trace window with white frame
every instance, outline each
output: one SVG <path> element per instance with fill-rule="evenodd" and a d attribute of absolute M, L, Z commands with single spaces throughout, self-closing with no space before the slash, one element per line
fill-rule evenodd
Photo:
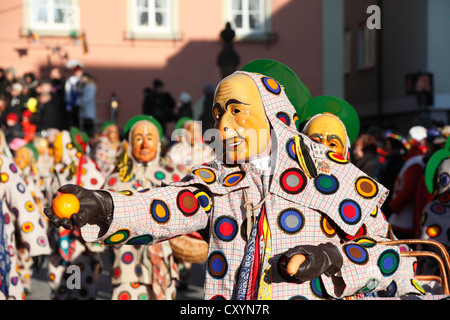
<path fill-rule="evenodd" d="M 128 36 L 135 38 L 173 38 L 174 34 L 176 34 L 176 20 L 175 16 L 177 0 L 128 0 L 129 11 L 128 28 Z"/>
<path fill-rule="evenodd" d="M 358 26 L 358 69 L 365 69 L 370 68 L 375 66 L 376 50 L 376 30 L 367 28 L 365 23 Z"/>
<path fill-rule="evenodd" d="M 270 23 L 268 18 L 270 10 L 269 6 L 271 2 L 268 0 L 227 0 L 226 17 L 226 22 L 230 22 L 232 27 L 235 32 L 238 39 L 246 37 L 252 38 L 265 37 L 270 31 Z"/>
<path fill-rule="evenodd" d="M 24 0 L 25 10 L 24 28 L 44 35 L 59 35 L 66 34 L 74 30 L 78 30 L 80 26 L 80 12 L 77 0 Z"/>

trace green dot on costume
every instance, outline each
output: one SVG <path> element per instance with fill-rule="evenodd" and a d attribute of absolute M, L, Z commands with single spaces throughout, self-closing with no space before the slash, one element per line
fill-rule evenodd
<path fill-rule="evenodd" d="M 375 278 L 369 278 L 366 283 L 364 287 L 363 287 L 357 291 L 357 294 L 361 294 L 369 292 L 374 290 L 378 287 L 381 282 L 379 279 Z"/>
<path fill-rule="evenodd" d="M 319 176 L 314 179 L 314 184 L 316 188 L 319 192 L 323 194 L 328 195 L 335 193 L 339 188 L 339 183 L 338 179 L 334 176 L 332 175 L 328 175 L 320 174 Z"/>
<path fill-rule="evenodd" d="M 346 101 L 337 97 L 324 95 L 322 96 L 317 96 L 309 99 L 306 104 L 304 114 L 300 118 L 301 127 L 312 117 L 318 114 L 325 113 L 329 113 L 335 115 L 341 120 L 345 127 L 351 144 L 353 143 L 358 136 L 360 128 L 360 124 L 359 117 L 355 109 Z"/>
<path fill-rule="evenodd" d="M 323 283 L 320 277 L 318 277 L 311 280 L 310 285 L 311 292 L 318 298 L 321 299 L 325 299 L 328 295 L 326 291 Z"/>
<path fill-rule="evenodd" d="M 131 233 L 128 229 L 121 229 L 117 231 L 109 236 L 104 240 L 104 244 L 107 245 L 119 244 L 125 242 L 129 237 Z"/>
<path fill-rule="evenodd" d="M 164 180 L 165 178 L 165 174 L 161 171 L 156 171 L 154 175 L 156 179 L 160 180 Z"/>
<path fill-rule="evenodd" d="M 283 87 L 287 97 L 296 110 L 297 113 L 301 119 L 305 111 L 305 106 L 307 101 L 310 97 L 310 93 L 308 89 L 301 81 L 297 75 L 289 68 L 285 65 L 277 61 L 269 59 L 258 59 L 247 64 L 240 70 L 248 72 L 257 73 L 273 78 Z"/>
<path fill-rule="evenodd" d="M 388 249 L 381 253 L 378 259 L 377 264 L 381 272 L 385 277 L 393 275 L 395 273 L 399 266 L 400 259 L 399 255 L 396 251 L 392 249 Z"/>
<path fill-rule="evenodd" d="M 446 141 L 444 148 L 440 149 L 433 153 L 433 154 L 427 163 L 425 170 L 425 183 L 428 191 L 431 195 L 435 191 L 437 187 L 436 182 L 436 173 L 438 169 L 441 162 L 450 157 L 450 136 Z"/>
<path fill-rule="evenodd" d="M 126 243 L 126 244 L 131 245 L 145 245 L 152 242 L 153 240 L 153 236 L 149 235 L 141 235 L 143 236 L 139 236 L 129 239 Z"/>

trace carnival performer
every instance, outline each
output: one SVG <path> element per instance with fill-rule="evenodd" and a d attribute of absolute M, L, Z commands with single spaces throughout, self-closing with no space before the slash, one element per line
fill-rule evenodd
<path fill-rule="evenodd" d="M 214 98 L 213 111 L 224 153 L 208 164 L 194 167 L 183 180 L 165 187 L 127 195 L 103 190 L 89 190 L 73 185 L 64 185 L 59 191 L 75 194 L 80 201 L 82 210 L 68 219 L 59 219 L 49 207 L 44 210 L 53 223 L 70 229 L 74 226 L 79 226 L 85 241 L 105 243 L 152 244 L 158 241 L 205 228 L 209 224 L 209 254 L 206 262 L 205 299 L 317 299 L 342 298 L 366 291 L 383 289 L 389 285 L 399 265 L 401 256 L 397 247 L 377 243 L 385 240 L 389 226 L 378 211 L 387 194 L 387 190 L 343 158 L 299 132 L 294 122 L 305 105 L 296 103 L 307 96 L 304 86 L 290 69 L 272 60 L 260 60 L 225 78 L 219 84 Z M 365 224 L 367 232 L 365 236 L 343 243 L 338 229 L 347 235 L 355 235 Z M 330 175 L 319 177 L 317 170 L 316 161 L 329 161 Z M 95 209 L 87 209 L 86 202 L 96 202 Z M 312 144 L 323 152 L 313 152 Z"/>
<path fill-rule="evenodd" d="M 38 173 L 35 164 L 38 157 L 38 152 L 32 143 L 28 143 L 17 150 L 14 155 L 14 161 L 19 170 L 18 170 L 21 177 L 23 179 L 35 202 L 38 210 L 41 215 L 44 229 L 45 229 L 46 234 L 48 229 L 48 218 L 43 214 L 43 210 L 45 202 L 45 198 L 39 185 L 40 181 Z M 31 279 L 33 275 L 33 261 L 29 254 L 29 247 L 22 245 L 19 241 L 18 246 L 18 258 L 19 272 L 25 291 L 27 294 L 31 293 Z"/>
<path fill-rule="evenodd" d="M 358 115 L 355 109 L 347 102 L 341 98 L 330 96 L 319 96 L 311 98 L 307 101 L 304 116 L 305 120 L 301 122 L 300 126 L 305 134 L 313 140 L 325 145 L 330 148 L 330 150 L 343 157 L 343 159 L 350 160 L 351 148 L 359 133 L 360 124 Z M 372 292 L 373 290 L 366 292 L 362 292 L 356 296 L 357 298 L 376 297 L 396 297 L 404 295 L 420 295 L 424 294 L 424 290 L 420 282 L 414 279 L 417 260 L 416 258 L 401 258 L 400 265 L 398 270 L 393 276 L 393 281 L 386 290 Z M 359 231 L 354 235 L 346 235 L 339 231 L 342 236 L 342 241 L 349 241 L 366 236 L 369 233 L 364 224 Z M 325 176 L 329 174 L 329 170 L 326 166 L 323 170 L 319 164 L 318 170 L 323 172 L 318 176 L 326 182 Z M 392 240 L 397 239 L 389 228 L 387 237 Z M 403 246 L 401 250 L 410 250 L 407 246 Z M 378 214 L 384 217 L 383 212 L 379 209 Z"/>
<path fill-rule="evenodd" d="M 167 164 L 177 169 L 185 175 L 190 171 L 193 166 L 198 165 L 212 161 L 215 157 L 214 150 L 205 143 L 203 142 L 201 125 L 189 117 L 183 117 L 177 121 L 172 137 L 174 139 L 178 141 L 168 149 L 164 157 Z"/>
<path fill-rule="evenodd" d="M 53 192 L 51 188 L 52 177 L 55 163 L 54 158 L 52 154 L 52 149 L 49 140 L 45 137 L 37 136 L 33 143 L 38 155 L 34 165 L 36 169 L 38 177 L 38 185 L 43 195 L 44 206 L 51 204 L 53 197 Z"/>
<path fill-rule="evenodd" d="M 51 290 L 51 298 L 55 300 L 90 299 L 96 299 L 98 275 L 103 264 L 102 256 L 104 249 L 100 244 L 85 243 L 81 237 L 79 229 L 67 230 L 63 228 L 51 228 L 49 231 L 52 250 L 49 262 L 49 283 Z M 54 174 L 52 184 L 53 195 L 55 198 L 59 186 L 70 183 L 87 188 L 100 188 L 104 184 L 105 178 L 92 159 L 85 154 L 88 144 L 88 136 L 75 127 L 71 127 L 70 131 L 64 130 L 57 135 L 53 143 L 55 162 Z M 73 283 L 67 284 L 67 278 L 73 273 L 72 269 L 68 270 L 69 266 L 78 266 L 80 288 L 72 287 Z"/>
<path fill-rule="evenodd" d="M 95 156 L 94 158 L 97 164 L 105 176 L 109 175 L 114 169 L 116 167 L 118 158 L 120 154 L 124 149 L 124 145 L 125 141 L 121 142 L 120 139 L 119 129 L 117 125 L 112 121 L 106 121 L 102 126 L 100 130 L 100 137 L 98 142 L 95 148 Z"/>
<path fill-rule="evenodd" d="M 25 300 L 26 298 L 24 286 L 19 272 L 18 255 L 18 248 L 17 244 L 28 249 L 28 254 L 33 261 L 33 265 L 37 268 L 42 267 L 46 256 L 50 255 L 50 246 L 45 227 L 44 218 L 40 212 L 36 203 L 24 180 L 20 177 L 20 172 L 13 159 L 6 156 L 2 153 L 0 156 L 0 175 L 1 179 L 0 190 L 1 209 L 0 220 L 1 225 L 0 252 L 0 299 L 6 299 Z"/>
<path fill-rule="evenodd" d="M 117 245 L 112 247 L 112 261 L 111 280 L 113 287 L 112 300 L 175 300 L 178 272 L 168 240 L 150 246 L 144 245 Z M 115 171 L 107 178 L 104 188 L 120 192 L 124 194 L 130 194 L 154 188 L 160 187 L 163 182 L 168 183 L 180 179 L 177 175 L 163 167 L 160 162 L 161 139 L 163 135 L 161 125 L 154 117 L 146 115 L 139 115 L 130 119 L 125 125 L 124 134 L 128 142 L 127 147 L 120 160 Z"/>
<path fill-rule="evenodd" d="M 433 154 L 427 163 L 425 170 L 425 183 L 428 191 L 433 199 L 424 207 L 423 214 L 421 221 L 421 229 L 420 238 L 427 240 L 429 239 L 437 241 L 444 245 L 449 252 L 450 250 L 450 241 L 449 237 L 450 229 L 450 138 L 447 138 L 444 148 L 437 151 Z M 428 258 L 424 258 L 420 268 L 423 270 L 424 274 L 439 275 L 439 267 L 436 260 Z M 427 247 L 425 248 L 432 250 L 436 248 Z"/>

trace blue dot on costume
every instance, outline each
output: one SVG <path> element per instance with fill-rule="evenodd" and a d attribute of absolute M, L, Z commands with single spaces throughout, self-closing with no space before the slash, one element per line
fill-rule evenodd
<path fill-rule="evenodd" d="M 279 120 L 283 122 L 285 125 L 290 126 L 291 121 L 289 115 L 286 113 L 281 111 L 277 113 L 276 116 Z"/>
<path fill-rule="evenodd" d="M 213 278 L 218 279 L 223 279 L 227 273 L 228 269 L 228 264 L 227 260 L 225 256 L 222 252 L 218 251 L 213 251 L 209 256 L 207 259 L 207 270 L 208 272 Z"/>
<path fill-rule="evenodd" d="M 205 192 L 201 190 L 198 190 L 194 191 L 194 194 L 200 204 L 205 212 L 208 213 L 210 213 L 211 212 L 212 204 L 210 196 Z"/>
<path fill-rule="evenodd" d="M 359 265 L 363 265 L 367 263 L 369 259 L 369 255 L 367 251 L 364 247 L 357 244 L 347 244 L 343 246 L 343 248 L 344 252 L 348 259 L 352 262 Z"/>
<path fill-rule="evenodd" d="M 280 229 L 285 233 L 291 235 L 295 234 L 301 231 L 304 226 L 305 220 L 303 213 L 293 208 L 289 208 L 282 211 L 278 214 L 277 220 L 277 224 Z"/>
<path fill-rule="evenodd" d="M 358 203 L 357 203 L 353 200 L 349 199 L 345 199 L 340 203 L 339 208 L 339 213 L 341 217 L 344 222 L 350 225 L 354 225 L 358 223 L 361 219 L 362 215 L 361 209 Z"/>
<path fill-rule="evenodd" d="M 199 202 L 195 196 L 190 190 L 186 189 L 184 189 L 179 192 L 176 199 L 177 207 L 182 213 L 185 216 L 192 216 L 196 214 L 200 206 Z"/>
<path fill-rule="evenodd" d="M 26 189 L 25 185 L 22 183 L 18 183 L 17 185 L 17 189 L 20 193 L 24 193 Z"/>
<path fill-rule="evenodd" d="M 235 240 L 234 239 L 238 233 L 239 228 L 237 223 L 235 219 L 229 216 L 222 216 L 215 221 L 214 228 L 214 232 L 217 237 L 221 240 L 225 242 L 229 242 L 233 240 Z"/>
<path fill-rule="evenodd" d="M 318 191 L 323 194 L 328 195 L 335 193 L 339 188 L 339 183 L 338 179 L 334 176 L 332 175 L 328 175 L 320 174 L 319 176 L 315 178 L 314 183 L 315 186 Z"/>
<path fill-rule="evenodd" d="M 378 259 L 377 264 L 381 272 L 385 277 L 393 275 L 399 267 L 399 263 L 400 259 L 399 255 L 396 251 L 392 249 L 388 249 L 381 253 Z"/>
<path fill-rule="evenodd" d="M 286 144 L 286 147 L 287 153 L 290 158 L 295 161 L 297 161 L 297 157 L 296 152 L 294 140 L 291 137 Z"/>
<path fill-rule="evenodd" d="M 227 187 L 235 186 L 236 185 L 241 181 L 243 180 L 245 176 L 245 172 L 243 171 L 238 171 L 240 172 L 235 172 L 228 175 L 223 179 L 223 184 Z"/>
<path fill-rule="evenodd" d="M 150 213 L 152 217 L 156 222 L 160 224 L 164 224 L 168 222 L 170 218 L 170 211 L 166 203 L 160 200 L 155 199 L 151 202 L 150 209 Z"/>
<path fill-rule="evenodd" d="M 442 215 L 446 213 L 446 211 L 445 207 L 440 204 L 433 204 L 430 208 L 430 209 L 433 213 L 438 215 Z"/>
<path fill-rule="evenodd" d="M 270 77 L 263 77 L 261 80 L 265 87 L 269 92 L 273 94 L 278 95 L 281 93 L 281 86 L 277 81 Z"/>
<path fill-rule="evenodd" d="M 152 242 L 154 238 L 153 237 L 153 236 L 146 234 L 148 235 L 143 235 L 132 238 L 127 241 L 126 244 L 131 245 L 145 245 Z"/>
<path fill-rule="evenodd" d="M 103 243 L 106 245 L 120 244 L 121 243 L 125 242 L 129 237 L 131 233 L 128 229 L 120 229 L 106 238 Z"/>
<path fill-rule="evenodd" d="M 302 192 L 305 188 L 307 184 L 308 178 L 304 172 L 296 168 L 291 168 L 286 170 L 281 174 L 280 179 L 280 185 L 283 190 L 287 193 L 292 194 L 297 194 Z"/>

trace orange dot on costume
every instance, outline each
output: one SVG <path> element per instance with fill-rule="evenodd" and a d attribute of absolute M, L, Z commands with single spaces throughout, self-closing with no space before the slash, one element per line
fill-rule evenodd
<path fill-rule="evenodd" d="M 216 180 L 216 176 L 213 170 L 205 168 L 198 168 L 200 169 L 195 169 L 193 172 L 193 174 L 201 178 L 205 183 L 210 184 L 214 183 Z"/>
<path fill-rule="evenodd" d="M 331 237 L 335 236 L 336 232 L 336 225 L 333 221 L 328 219 L 324 216 L 321 217 L 320 225 L 321 229 L 325 236 L 330 237 Z"/>
<path fill-rule="evenodd" d="M 263 77 L 261 80 L 265 87 L 269 92 L 273 94 L 278 95 L 281 93 L 281 87 L 279 83 L 275 80 L 273 78 L 267 77 Z"/>
<path fill-rule="evenodd" d="M 168 222 L 170 219 L 170 211 L 167 205 L 167 204 L 160 200 L 155 199 L 151 202 L 150 207 L 150 213 L 152 217 L 156 222 L 160 224 L 164 224 Z"/>
<path fill-rule="evenodd" d="M 438 237 L 441 233 L 441 227 L 438 225 L 432 225 L 427 228 L 427 235 L 432 238 L 434 238 Z"/>
<path fill-rule="evenodd" d="M 368 177 L 360 177 L 356 180 L 355 185 L 355 187 L 358 194 L 364 198 L 368 199 L 372 199 L 378 195 L 378 187 L 375 181 L 372 179 Z"/>
<path fill-rule="evenodd" d="M 245 172 L 243 171 L 239 171 L 241 172 L 235 172 L 228 175 L 224 178 L 223 182 L 224 186 L 229 187 L 237 185 L 237 184 L 243 180 L 245 176 Z"/>

